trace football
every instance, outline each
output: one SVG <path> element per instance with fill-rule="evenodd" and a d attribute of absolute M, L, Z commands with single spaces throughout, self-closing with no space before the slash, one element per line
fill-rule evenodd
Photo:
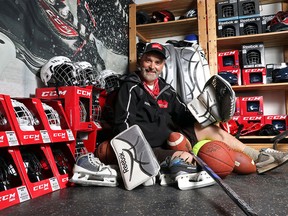
<path fill-rule="evenodd" d="M 192 149 L 191 143 L 189 141 L 184 135 L 178 132 L 172 132 L 169 136 L 168 141 L 167 139 L 168 148 L 174 150 L 181 151 L 185 151 L 190 152 Z"/>
<path fill-rule="evenodd" d="M 230 174 L 231 174 L 234 168 L 235 164 L 235 159 L 234 152 L 226 143 L 219 141 L 214 140 L 206 143 L 200 148 L 198 153 L 197 155 L 210 167 L 217 175 L 223 179 L 224 178 Z"/>
<path fill-rule="evenodd" d="M 235 150 L 234 149 L 235 161 L 235 166 L 233 172 L 237 173 L 238 174 L 244 174 L 242 175 L 254 173 L 256 172 L 256 166 L 253 160 L 246 154 L 242 152 Z"/>
<path fill-rule="evenodd" d="M 112 147 L 109 140 L 105 140 L 97 146 L 95 154 L 100 160 L 100 161 L 106 165 L 118 164 L 116 156 Z"/>

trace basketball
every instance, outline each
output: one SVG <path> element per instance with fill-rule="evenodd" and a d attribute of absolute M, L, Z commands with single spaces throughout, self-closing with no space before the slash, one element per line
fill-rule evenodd
<path fill-rule="evenodd" d="M 117 164 L 117 161 L 116 156 L 112 147 L 109 140 L 105 140 L 97 146 L 95 155 L 100 159 L 100 161 L 106 165 L 115 164 Z"/>
<path fill-rule="evenodd" d="M 254 173 L 256 172 L 256 166 L 253 160 L 246 154 L 242 152 L 235 150 L 234 149 L 235 159 L 235 166 L 233 172 L 237 173 L 238 174 L 244 174 L 242 175 Z"/>
<path fill-rule="evenodd" d="M 230 174 L 231 174 L 234 168 L 235 164 L 235 160 L 234 151 L 225 143 L 221 141 L 218 141 L 215 140 L 207 142 L 199 149 L 198 155 L 217 175 L 223 179 L 224 178 Z"/>
<path fill-rule="evenodd" d="M 189 141 L 184 135 L 178 132 L 172 132 L 169 136 L 168 141 L 167 139 L 168 148 L 174 150 L 181 151 L 185 151 L 190 152 L 192 149 L 191 143 Z"/>

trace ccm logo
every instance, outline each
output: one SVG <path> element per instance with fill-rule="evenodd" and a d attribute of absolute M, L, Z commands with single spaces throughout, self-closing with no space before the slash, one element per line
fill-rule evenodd
<path fill-rule="evenodd" d="M 68 182 L 69 178 L 70 177 L 65 177 L 61 179 L 61 183 L 62 181 L 63 183 Z"/>
<path fill-rule="evenodd" d="M 49 184 L 47 183 L 46 183 L 36 186 L 33 187 L 33 191 L 44 190 L 44 191 L 49 189 Z"/>
<path fill-rule="evenodd" d="M 286 116 L 267 116 L 266 118 L 270 120 L 285 120 L 286 118 Z"/>
<path fill-rule="evenodd" d="M 12 194 L 7 194 L 0 197 L 0 202 L 5 201 L 9 200 L 7 201 L 11 202 L 14 201 L 16 198 L 16 193 L 10 193 Z"/>
<path fill-rule="evenodd" d="M 231 51 L 227 52 L 224 52 L 218 53 L 218 56 L 226 56 L 233 55 L 237 52 L 235 51 Z"/>
<path fill-rule="evenodd" d="M 262 118 L 262 116 L 251 116 L 247 117 L 243 117 L 243 120 L 261 120 Z"/>
<path fill-rule="evenodd" d="M 42 92 L 41 96 L 44 97 L 54 97 L 58 96 L 57 92 L 55 91 L 45 91 L 47 92 Z M 60 90 L 58 91 L 59 95 L 66 95 L 67 91 L 67 90 L 62 91 Z"/>
<path fill-rule="evenodd" d="M 241 100 L 244 101 L 259 101 L 263 98 L 261 97 L 242 97 Z"/>
<path fill-rule="evenodd" d="M 36 140 L 40 140 L 40 135 L 25 135 L 22 137 L 26 140 L 31 139 Z"/>
<path fill-rule="evenodd" d="M 65 138 L 66 137 L 66 133 L 53 133 L 53 137 L 60 137 Z"/>
<path fill-rule="evenodd" d="M 89 96 L 90 97 L 91 96 L 91 92 L 89 91 L 78 89 L 77 90 L 77 94 L 80 95 L 85 96 Z"/>
<path fill-rule="evenodd" d="M 3 135 L 1 136 L 0 137 L 0 142 L 4 142 L 4 135 Z"/>

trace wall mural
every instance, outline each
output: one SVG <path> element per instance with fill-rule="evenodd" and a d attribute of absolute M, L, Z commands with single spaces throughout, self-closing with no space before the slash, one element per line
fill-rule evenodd
<path fill-rule="evenodd" d="M 38 77 L 40 68 L 44 64 L 51 58 L 55 56 L 65 56 L 76 62 L 79 61 L 88 61 L 100 72 L 105 69 L 109 69 L 122 74 L 128 70 L 128 7 L 131 0 L 25 0 L 0 0 L 1 4 L 0 13 L 0 94 L 8 94 L 14 96 L 27 96 L 34 93 L 36 87 L 42 84 Z"/>

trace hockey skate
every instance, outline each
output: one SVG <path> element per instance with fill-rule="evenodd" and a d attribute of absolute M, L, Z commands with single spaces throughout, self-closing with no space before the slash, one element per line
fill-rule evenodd
<path fill-rule="evenodd" d="M 69 182 L 71 182 L 82 185 L 87 186 L 109 186 L 113 187 L 118 185 L 117 178 L 117 174 L 116 170 L 100 162 L 100 161 L 96 156 L 95 158 L 93 153 L 87 153 L 89 154 L 82 155 L 78 158 L 75 165 L 74 166 L 73 171 L 73 175 Z"/>
<path fill-rule="evenodd" d="M 196 165 L 193 165 L 186 162 L 181 158 L 175 158 L 171 160 L 171 157 L 167 157 L 165 161 L 161 163 L 161 167 L 160 174 L 159 178 L 161 186 L 165 186 L 173 184 L 177 184 L 179 189 L 182 190 L 186 190 L 199 188 L 208 186 L 212 185 L 216 183 L 206 172 L 207 171 L 199 171 Z"/>

